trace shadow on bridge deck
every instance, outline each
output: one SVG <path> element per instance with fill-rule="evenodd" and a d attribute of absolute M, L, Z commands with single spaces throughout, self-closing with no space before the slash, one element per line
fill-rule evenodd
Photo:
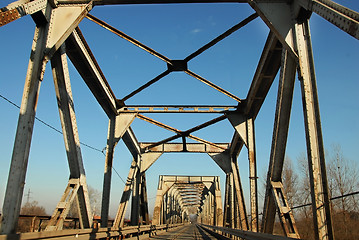
<path fill-rule="evenodd" d="M 148 239 L 202 239 L 206 240 L 217 239 L 230 239 L 228 238 L 220 235 L 213 232 L 209 232 L 194 224 L 188 224 L 190 225 L 185 225 L 174 229 L 163 233 L 158 233 L 160 234 L 151 237 Z"/>

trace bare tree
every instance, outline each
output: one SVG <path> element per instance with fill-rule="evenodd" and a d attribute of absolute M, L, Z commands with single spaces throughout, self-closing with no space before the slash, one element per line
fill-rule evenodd
<path fill-rule="evenodd" d="M 299 204 L 298 191 L 299 191 L 298 186 L 299 185 L 298 178 L 298 174 L 293 170 L 293 166 L 292 161 L 288 156 L 285 156 L 285 159 L 283 167 L 282 178 L 282 182 L 284 190 L 285 193 L 287 198 L 288 204 L 292 207 L 298 204 Z"/>
<path fill-rule="evenodd" d="M 359 231 L 357 227 L 359 223 L 359 202 L 358 195 L 350 195 L 350 194 L 359 190 L 359 171 L 357 165 L 353 162 L 345 158 L 340 145 L 334 145 L 325 153 L 327 162 L 327 167 L 328 189 L 331 196 L 336 198 L 336 200 L 331 201 L 332 207 L 333 225 L 335 237 L 337 240 L 346 239 L 359 239 Z M 308 161 L 305 153 L 303 153 L 297 158 L 300 172 L 300 187 L 297 195 L 299 198 L 299 205 L 303 205 L 311 203 L 309 178 L 308 171 Z M 298 221 L 297 222 L 298 227 L 301 237 L 305 239 L 313 239 L 312 222 L 312 210 L 310 206 L 306 207 L 302 207 L 297 210 Z M 341 197 L 341 196 L 349 194 L 349 196 Z"/>
<path fill-rule="evenodd" d="M 341 198 L 332 201 L 332 206 L 334 218 L 335 235 L 337 239 L 354 239 L 359 237 L 359 232 L 355 226 L 359 221 L 355 221 L 358 215 L 358 203 L 359 201 L 358 196 L 353 195 L 344 197 L 339 197 L 349 194 L 358 190 L 359 182 L 358 178 L 359 172 L 357 167 L 354 162 L 350 161 L 344 157 L 340 144 L 333 144 L 331 150 L 327 157 L 329 160 L 327 168 L 328 175 L 329 189 L 332 196 Z"/>
<path fill-rule="evenodd" d="M 47 215 L 45 208 L 43 206 L 39 206 L 37 201 L 31 201 L 33 202 L 29 202 L 25 203 L 21 209 L 20 214 L 23 215 L 30 215 L 43 216 Z"/>

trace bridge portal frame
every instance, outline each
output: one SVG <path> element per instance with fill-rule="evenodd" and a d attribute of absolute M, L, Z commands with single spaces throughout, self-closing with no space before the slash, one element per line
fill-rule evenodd
<path fill-rule="evenodd" d="M 139 190 L 145 191 L 145 170 L 162 154 L 151 149 L 170 147 L 174 153 L 174 146 L 169 147 L 169 142 L 176 139 L 182 139 L 182 151 L 203 151 L 209 154 L 226 173 L 230 183 L 226 192 L 226 203 L 240 203 L 228 211 L 234 216 L 243 216 L 245 210 L 238 169 L 237 158 L 243 146 L 247 146 L 250 165 L 251 213 L 250 222 L 240 217 L 236 224 L 241 225 L 242 229 L 259 230 L 258 214 L 254 127 L 254 122 L 277 72 L 281 68 L 281 81 L 278 93 L 275 122 L 267 183 L 264 211 L 264 218 L 261 231 L 272 234 L 275 212 L 284 210 L 275 202 L 276 196 L 273 190 L 281 178 L 293 91 L 292 86 L 294 80 L 296 67 L 301 85 L 311 188 L 315 235 L 317 239 L 333 239 L 323 145 L 319 106 L 309 26 L 310 15 L 315 12 L 359 40 L 358 13 L 343 7 L 329 0 L 299 0 L 289 2 L 285 0 L 209 1 L 187 1 L 183 0 L 169 1 L 156 0 L 152 1 L 134 0 L 130 1 L 118 0 L 34 0 L 21 0 L 9 5 L 0 12 L 1 26 L 26 15 L 31 15 L 36 23 L 33 45 L 26 78 L 4 202 L 1 229 L 2 234 L 14 233 L 18 219 L 22 197 L 39 91 L 44 74 L 46 63 L 51 60 L 57 95 L 60 103 L 59 109 L 65 144 L 67 148 L 70 173 L 70 179 L 64 195 L 68 202 L 60 201 L 54 213 L 53 229 L 61 229 L 61 222 L 66 216 L 67 209 L 75 199 L 78 204 L 83 229 L 91 226 L 86 180 L 81 155 L 66 63 L 63 56 L 66 53 L 109 118 L 108 142 L 105 168 L 102 213 L 103 221 L 107 218 L 111 171 L 114 147 L 122 138 L 134 157 L 133 168 L 130 172 L 135 184 L 129 182 L 126 187 L 135 187 L 133 198 L 139 204 Z M 262 54 L 247 97 L 243 100 L 187 69 L 186 62 L 220 41 L 232 32 L 227 32 L 183 60 L 171 60 L 140 43 L 127 38 L 131 42 L 158 57 L 168 64 L 168 70 L 127 96 L 123 99 L 117 99 L 112 91 L 77 25 L 87 16 L 90 20 L 98 21 L 89 13 L 94 6 L 115 4 L 232 2 L 248 3 L 256 12 L 238 25 L 236 30 L 259 15 L 271 30 Z M 232 106 L 225 106 L 224 115 L 186 131 L 180 131 L 142 116 L 139 110 L 126 108 L 124 101 L 173 71 L 182 71 L 235 100 L 239 103 L 234 112 L 228 111 Z M 177 133 L 170 138 L 148 145 L 144 148 L 138 143 L 130 126 L 135 117 L 148 121 Z M 191 133 L 227 118 L 235 129 L 232 141 L 226 149 L 223 143 L 217 144 L 195 137 Z M 201 106 L 180 106 L 172 112 L 207 112 L 200 110 Z M 200 141 L 200 145 L 190 145 L 185 142 L 187 137 Z M 168 112 L 172 106 L 165 106 L 161 112 Z M 209 112 L 221 112 L 213 110 L 218 106 L 210 106 Z M 156 112 L 153 107 L 144 112 Z M 208 149 L 223 149 L 220 153 Z M 101 26 L 108 27 L 105 23 L 97 21 Z M 56 213 L 60 210 L 65 214 L 60 216 Z M 193 107 L 194 110 L 186 111 L 182 110 Z"/>

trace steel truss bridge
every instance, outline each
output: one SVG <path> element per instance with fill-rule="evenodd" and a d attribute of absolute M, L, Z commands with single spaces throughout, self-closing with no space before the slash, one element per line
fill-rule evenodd
<path fill-rule="evenodd" d="M 36 25 L 19 117 L 3 208 L 0 239 L 22 238 L 27 239 L 71 237 L 94 238 L 113 237 L 165 228 L 188 220 L 189 214 L 197 214 L 200 221 L 208 227 L 227 234 L 241 231 L 245 235 L 235 235 L 250 239 L 265 239 L 272 234 L 276 212 L 278 212 L 283 230 L 287 238 L 300 238 L 291 210 L 287 203 L 281 180 L 291 109 L 295 76 L 300 79 L 311 189 L 314 231 L 316 239 L 334 239 L 333 233 L 318 99 L 309 25 L 309 19 L 314 12 L 355 38 L 359 39 L 359 14 L 329 0 L 122 0 L 18 0 L 0 10 L 0 26 L 30 14 Z M 220 3 L 225 2 L 248 4 L 255 10 L 253 14 L 183 59 L 170 59 L 91 14 L 91 9 L 105 5 L 191 3 Z M 23 194 L 26 172 L 41 81 L 48 61 L 51 63 L 70 174 L 66 188 L 44 232 L 16 235 L 16 230 Z M 270 30 L 246 98 L 242 99 L 188 69 L 188 62 L 258 17 L 262 19 Z M 101 215 L 101 228 L 93 229 L 85 171 L 82 159 L 67 63 L 68 56 L 109 119 Z M 78 26 L 85 17 L 167 63 L 165 71 L 121 99 L 117 98 L 111 88 Z M 231 106 L 201 105 L 127 105 L 126 101 L 172 72 L 182 71 L 234 100 L 236 104 Z M 162 153 L 189 152 L 207 153 L 226 174 L 225 196 L 223 209 L 218 177 L 161 176 L 151 226 L 147 207 L 146 172 Z M 258 221 L 258 198 L 254 123 L 269 90 L 278 72 L 280 74 L 271 150 L 262 222 Z M 108 226 L 109 203 L 114 149 L 121 138 L 133 156 L 133 160 L 116 217 L 112 226 Z M 217 113 L 218 117 L 186 130 L 179 130 L 144 115 L 147 113 L 190 113 L 194 114 Z M 130 125 L 136 117 L 174 133 L 171 137 L 155 142 L 139 142 Z M 196 137 L 193 133 L 226 119 L 233 125 L 234 132 L 231 143 L 217 143 Z M 248 151 L 250 178 L 250 205 L 248 218 L 240 179 L 237 158 L 243 147 Z M 77 201 L 81 230 L 61 230 L 71 205 Z M 135 227 L 122 228 L 127 205 L 132 193 L 131 222 Z M 137 227 L 140 218 L 145 225 Z M 194 139 L 197 143 L 188 143 L 187 139 Z"/>

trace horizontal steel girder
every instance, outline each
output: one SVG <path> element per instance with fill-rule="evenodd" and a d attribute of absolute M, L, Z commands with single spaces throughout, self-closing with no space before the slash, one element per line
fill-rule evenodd
<path fill-rule="evenodd" d="M 203 143 L 186 143 L 185 146 L 181 143 L 165 143 L 160 145 L 153 147 L 148 150 L 148 152 L 172 153 L 179 152 L 183 152 L 204 153 L 220 153 L 224 151 L 224 149 L 228 149 L 230 145 L 229 143 L 214 143 L 216 146 L 211 145 Z M 139 143 L 140 147 L 142 151 L 146 152 L 147 147 L 154 145 L 156 143 Z"/>
<path fill-rule="evenodd" d="M 232 111 L 237 109 L 237 106 L 220 106 L 210 105 L 206 106 L 194 105 L 156 105 L 158 106 L 152 105 L 127 105 L 124 107 L 119 109 L 117 113 L 223 113 L 227 111 Z"/>

